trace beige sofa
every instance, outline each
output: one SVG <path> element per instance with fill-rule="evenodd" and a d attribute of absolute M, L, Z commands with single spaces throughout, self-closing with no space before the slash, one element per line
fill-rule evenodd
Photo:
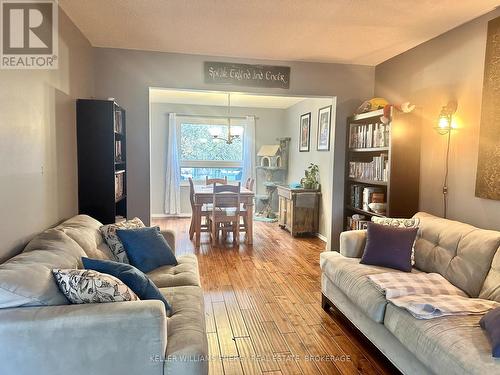
<path fill-rule="evenodd" d="M 469 375 L 500 374 L 500 360 L 491 357 L 491 345 L 479 325 L 480 316 L 464 316 L 444 317 L 428 320 L 417 320 L 407 312 L 387 302 L 382 292 L 369 282 L 368 275 L 386 272 L 401 272 L 381 267 L 363 265 L 359 263 L 366 242 L 366 231 L 350 231 L 341 234 L 340 252 L 323 252 L 321 256 L 323 307 L 335 307 L 343 314 L 404 374 L 456 374 Z M 500 232 L 479 229 L 463 223 L 440 218 L 424 213 L 417 213 L 416 217 L 421 218 L 420 227 L 415 246 L 415 269 L 411 272 L 437 272 L 471 296 L 500 302 Z"/>
<path fill-rule="evenodd" d="M 163 303 L 155 300 L 97 304 L 70 305 L 53 280 L 51 269 L 81 267 L 81 257 L 104 259 L 114 259 L 98 229 L 102 224 L 86 215 L 79 215 L 34 237 L 21 253 L 0 265 L 0 374 L 32 375 L 73 374 L 117 375 L 132 374 L 150 375 L 171 374 L 190 374 L 195 375 L 208 373 L 208 348 L 205 327 L 203 298 L 198 271 L 197 258 L 193 255 L 177 256 L 179 265 L 162 267 L 150 272 L 149 276 L 167 298 L 173 310 L 170 316 L 166 316 Z M 163 232 L 167 240 L 175 250 L 175 239 L 172 232 Z"/>

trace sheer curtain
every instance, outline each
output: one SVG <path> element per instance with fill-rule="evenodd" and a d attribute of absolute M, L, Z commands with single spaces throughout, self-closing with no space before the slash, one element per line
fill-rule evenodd
<path fill-rule="evenodd" d="M 244 136 L 243 143 L 243 161 L 242 182 L 244 183 L 248 177 L 255 178 L 255 116 L 247 116 Z"/>
<path fill-rule="evenodd" d="M 165 213 L 171 215 L 180 215 L 180 168 L 179 157 L 178 138 L 176 120 L 176 113 L 169 113 L 168 130 L 168 139 L 169 145 L 167 153 L 166 182 L 165 209 Z"/>

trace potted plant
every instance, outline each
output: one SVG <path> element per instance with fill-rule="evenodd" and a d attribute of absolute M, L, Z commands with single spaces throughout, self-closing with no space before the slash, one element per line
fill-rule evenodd
<path fill-rule="evenodd" d="M 304 189 L 319 189 L 319 168 L 317 164 L 312 163 L 311 162 L 309 166 L 305 171 L 305 176 L 300 180 L 301 184 Z"/>

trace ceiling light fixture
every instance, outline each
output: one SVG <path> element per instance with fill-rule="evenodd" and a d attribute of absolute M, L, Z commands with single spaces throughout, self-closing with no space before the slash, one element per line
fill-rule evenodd
<path fill-rule="evenodd" d="M 221 127 L 212 127 L 209 131 L 214 140 L 220 140 L 224 141 L 228 144 L 232 144 L 235 139 L 239 139 L 243 133 L 243 127 L 239 126 L 231 126 L 231 93 L 227 93 L 228 101 L 227 110 L 228 128 L 228 134 L 227 139 L 221 136 Z"/>

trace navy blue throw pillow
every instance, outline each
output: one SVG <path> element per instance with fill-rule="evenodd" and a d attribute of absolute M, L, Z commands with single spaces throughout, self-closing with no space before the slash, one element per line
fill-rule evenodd
<path fill-rule="evenodd" d="M 167 313 L 171 308 L 170 304 L 157 287 L 145 274 L 133 266 L 129 264 L 106 260 L 99 260 L 82 257 L 82 261 L 85 269 L 95 270 L 95 271 L 113 276 L 119 279 L 133 291 L 140 299 L 147 300 L 159 300 L 164 303 Z"/>
<path fill-rule="evenodd" d="M 147 273 L 161 266 L 178 264 L 174 254 L 167 242 L 161 233 L 158 227 L 144 227 L 146 228 L 127 229 L 123 230 L 119 229 L 116 233 L 123 245 L 128 258 L 131 265 L 136 267 L 143 272 Z"/>
<path fill-rule="evenodd" d="M 412 267 L 411 260 L 412 248 L 417 234 L 418 228 L 402 228 L 382 225 L 369 222 L 367 230 L 367 240 L 363 255 L 360 263 L 362 264 L 379 266 L 396 269 L 406 272 L 411 272 Z"/>
<path fill-rule="evenodd" d="M 492 345 L 492 356 L 496 358 L 500 358 L 500 307 L 499 307 L 490 311 L 482 317 L 480 321 L 480 325 L 486 332 L 489 338 Z"/>

